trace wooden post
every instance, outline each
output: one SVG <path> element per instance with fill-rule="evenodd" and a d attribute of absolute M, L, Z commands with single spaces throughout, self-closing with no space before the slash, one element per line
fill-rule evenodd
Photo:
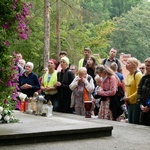
<path fill-rule="evenodd" d="M 51 0 L 44 0 L 44 68 L 47 67 L 49 58 L 50 56 L 50 3 L 49 1 Z"/>

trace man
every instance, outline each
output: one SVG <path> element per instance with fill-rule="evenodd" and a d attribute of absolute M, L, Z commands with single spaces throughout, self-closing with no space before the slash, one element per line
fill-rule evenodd
<path fill-rule="evenodd" d="M 25 70 L 24 71 L 25 63 L 25 59 L 24 61 L 23 58 L 23 57 L 21 53 L 17 53 L 15 54 L 16 60 L 15 64 L 18 68 L 19 75 L 23 75 L 22 74 Z M 23 60 L 24 62 L 24 66 L 23 68 L 20 64 L 20 62 Z"/>
<path fill-rule="evenodd" d="M 70 65 L 69 69 L 73 72 L 76 77 L 78 71 L 78 67 L 75 65 Z"/>
<path fill-rule="evenodd" d="M 139 69 L 143 75 L 145 74 L 146 68 L 144 63 L 142 63 L 139 68 Z"/>
<path fill-rule="evenodd" d="M 91 52 L 90 48 L 85 48 L 84 51 L 84 58 L 80 59 L 80 60 L 78 64 L 78 69 L 82 67 L 85 67 L 86 64 L 89 57 L 90 57 L 91 53 Z"/>
<path fill-rule="evenodd" d="M 117 50 L 114 48 L 112 48 L 109 53 L 109 58 L 106 58 L 102 61 L 102 65 L 106 65 L 110 67 L 110 66 L 113 62 L 117 62 L 116 63 L 118 66 L 118 70 L 116 70 L 120 73 L 122 73 L 122 69 L 120 61 L 116 58 L 115 58 L 117 54 Z"/>

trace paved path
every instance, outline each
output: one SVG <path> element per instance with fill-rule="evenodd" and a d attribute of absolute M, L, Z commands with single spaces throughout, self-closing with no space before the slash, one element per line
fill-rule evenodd
<path fill-rule="evenodd" d="M 98 124 L 100 125 L 98 126 L 103 126 L 107 125 L 109 126 L 113 126 L 112 136 L 107 137 L 95 138 L 91 138 L 79 140 L 75 140 L 61 141 L 42 143 L 30 144 L 11 146 L 2 146 L 1 145 L 0 150 L 53 150 L 82 150 L 150 150 L 150 127 L 143 126 L 139 125 L 134 125 L 126 123 L 112 121 L 96 119 L 95 118 L 87 119 L 81 116 L 72 115 L 68 114 L 61 114 L 57 113 L 53 116 L 60 118 L 62 122 L 66 120 L 67 119 L 68 120 L 67 124 L 71 124 L 71 122 L 78 122 L 91 123 L 91 125 Z M 57 125 L 59 125 L 61 129 L 62 128 L 61 123 Z M 52 126 L 55 128 L 55 125 Z M 1 130 L 1 126 L 0 124 L 0 128 Z M 10 125 L 5 125 L 8 126 Z"/>

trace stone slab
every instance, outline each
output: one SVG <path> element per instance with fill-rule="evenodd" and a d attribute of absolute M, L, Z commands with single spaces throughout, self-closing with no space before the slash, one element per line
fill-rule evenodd
<path fill-rule="evenodd" d="M 18 111 L 15 111 L 15 115 L 20 121 L 19 123 L 3 124 L 0 125 L 0 145 L 13 145 L 34 143 L 45 142 L 63 141 L 68 140 L 84 139 L 91 138 L 102 137 L 111 136 L 112 134 L 113 126 L 111 125 L 106 124 L 102 124 L 99 122 L 91 121 L 94 119 L 92 118 L 86 118 L 83 116 L 78 116 L 73 114 L 53 113 L 53 116 L 49 117 L 45 117 L 32 115 L 23 113 Z"/>

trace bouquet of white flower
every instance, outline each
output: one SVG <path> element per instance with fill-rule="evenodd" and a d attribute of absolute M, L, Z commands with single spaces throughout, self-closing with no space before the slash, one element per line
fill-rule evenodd
<path fill-rule="evenodd" d="M 14 116 L 14 115 L 13 111 L 8 109 L 9 108 L 3 108 L 1 105 L 0 108 L 0 123 L 12 123 L 20 121 Z"/>

